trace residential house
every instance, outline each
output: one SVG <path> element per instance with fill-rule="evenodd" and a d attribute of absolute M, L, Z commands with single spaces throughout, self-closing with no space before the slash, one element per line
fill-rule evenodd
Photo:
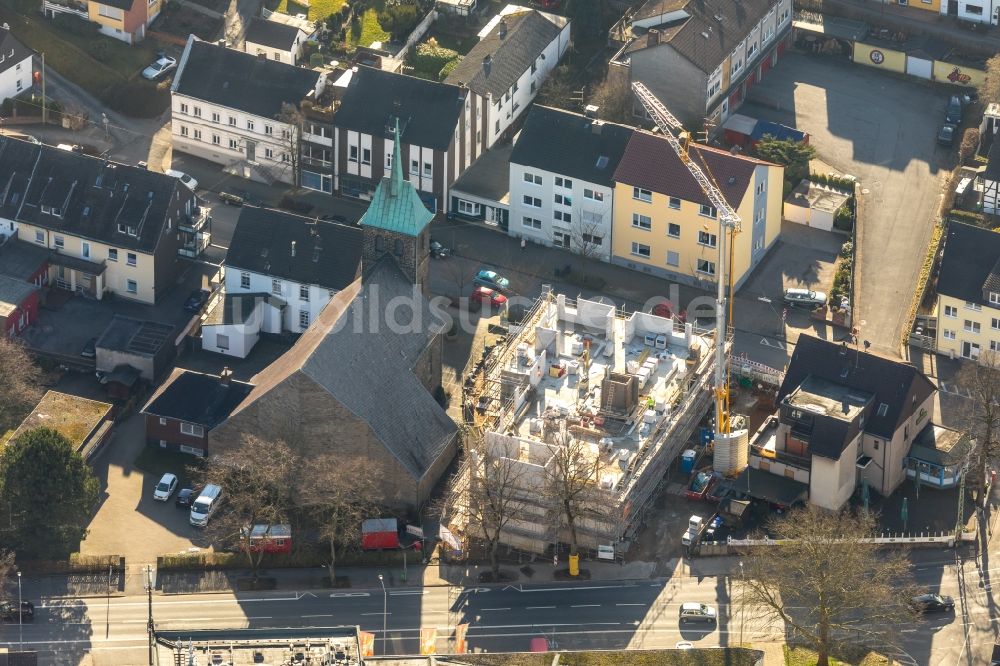
<path fill-rule="evenodd" d="M 209 211 L 199 206 L 197 196 L 176 178 L 140 168 L 7 137 L 0 137 L 0 228 L 13 226 L 21 240 L 50 250 L 48 284 L 99 299 L 106 293 L 151 304 L 174 285 L 181 267 L 179 256 L 189 250 L 189 257 L 207 242 L 202 232 Z"/>
<path fill-rule="evenodd" d="M 997 25 L 1000 18 L 1000 3 L 996 0 L 894 0 L 893 4 L 926 12 L 936 13 L 945 16 L 950 14 L 964 21 Z"/>
<path fill-rule="evenodd" d="M 96 341 L 96 370 L 107 377 L 114 373 L 118 373 L 111 379 L 130 391 L 141 379 L 151 384 L 158 380 L 167 370 L 176 350 L 174 343 L 175 332 L 173 326 L 165 323 L 135 319 L 121 315 L 115 316 Z"/>
<path fill-rule="evenodd" d="M 510 235 L 607 261 L 611 261 L 613 212 L 615 188 L 614 175 L 633 133 L 633 128 L 558 109 L 535 105 L 530 111 L 518 136 L 510 160 Z M 473 203 L 471 211 L 466 203 L 467 212 L 478 213 Z"/>
<path fill-rule="evenodd" d="M 750 90 L 777 62 L 791 39 L 792 0 L 648 0 L 638 10 L 622 19 L 612 30 L 612 39 L 623 45 L 612 58 L 609 76 L 621 76 L 632 82 L 642 82 L 687 127 L 700 129 L 706 120 L 714 127 L 718 127 L 742 104 Z M 637 115 L 646 116 L 642 107 L 636 102 Z"/>
<path fill-rule="evenodd" d="M 0 27 L 0 99 L 14 98 L 31 89 L 33 84 L 33 63 L 34 51 L 26 47 L 15 37 L 7 24 Z"/>
<path fill-rule="evenodd" d="M 805 335 L 800 337 L 776 398 L 778 409 L 754 436 L 750 444 L 749 467 L 732 484 L 734 488 L 747 489 L 752 496 L 774 502 L 777 497 L 803 499 L 828 510 L 839 510 L 858 489 L 864 487 L 886 498 L 907 478 L 907 464 L 919 469 L 919 455 L 931 455 L 928 449 L 911 449 L 915 442 L 925 442 L 922 430 L 933 427 L 931 421 L 936 390 L 934 384 L 914 366 L 842 345 Z"/>
<path fill-rule="evenodd" d="M 0 247 L 0 332 L 10 337 L 18 336 L 37 321 L 40 303 L 41 287 L 47 283 L 49 264 L 49 251 L 31 244 L 12 238 Z"/>
<path fill-rule="evenodd" d="M 113 38 L 132 44 L 142 41 L 150 25 L 159 15 L 166 0 L 87 0 L 87 20 L 97 24 L 101 33 Z M 46 9 L 51 9 L 51 3 L 47 3 Z M 50 11 L 53 18 L 56 12 Z"/>
<path fill-rule="evenodd" d="M 172 121 L 171 138 L 174 149 L 222 165 L 227 172 L 258 181 L 296 183 L 294 155 L 299 151 L 299 106 L 309 93 L 320 93 L 327 80 L 323 73 L 198 40 L 192 34 L 188 40 L 171 87 Z"/>
<path fill-rule="evenodd" d="M 441 392 L 441 335 L 445 324 L 419 291 L 426 278 L 428 226 L 431 216 L 420 201 L 413 185 L 405 180 L 397 156 L 389 177 L 382 180 L 361 225 L 364 232 L 363 277 L 336 293 L 313 324 L 286 353 L 251 380 L 255 388 L 226 421 L 208 433 L 211 451 L 236 448 L 245 433 L 287 441 L 306 457 L 330 453 L 346 464 L 356 462 L 368 470 L 379 486 L 382 505 L 414 509 L 426 501 L 455 454 L 457 427 L 431 394 Z M 394 154 L 398 156 L 401 148 L 397 139 Z"/>
<path fill-rule="evenodd" d="M 527 109 L 550 72 L 557 67 L 570 42 L 570 21 L 565 17 L 516 5 L 508 5 L 479 32 L 480 40 L 445 79 L 446 83 L 467 87 L 484 100 L 485 113 L 476 117 L 476 133 L 482 135 L 486 149 L 508 134 L 510 129 Z"/>
<path fill-rule="evenodd" d="M 170 376 L 156 391 L 142 410 L 145 420 L 146 442 L 151 446 L 202 456 L 208 454 L 208 435 L 213 428 L 225 420 L 250 393 L 253 388 L 251 384 L 233 380 L 231 371 L 227 368 L 218 376 L 180 369 L 175 369 Z"/>
<path fill-rule="evenodd" d="M 246 53 L 293 65 L 298 65 L 302 52 L 302 47 L 308 37 L 307 33 L 296 26 L 256 17 L 250 20 L 245 33 L 243 51 Z"/>
<path fill-rule="evenodd" d="M 202 349 L 245 358 L 261 334 L 300 333 L 308 328 L 334 295 L 351 284 L 360 275 L 363 237 L 362 230 L 356 227 L 322 221 L 264 208 L 243 206 L 226 258 L 224 294 L 210 309 L 202 326 Z"/>
<path fill-rule="evenodd" d="M 390 172 L 396 123 L 400 126 L 402 169 L 427 207 L 433 211 L 447 211 L 447 193 L 451 185 L 487 148 L 481 132 L 476 129 L 485 111 L 483 98 L 461 86 L 436 82 L 358 65 L 351 73 L 333 121 L 335 137 L 324 137 L 326 148 L 314 142 L 312 157 L 316 158 L 316 150 L 326 150 L 335 156 L 334 189 L 344 195 L 370 200 L 378 184 Z M 308 181 L 308 156 L 304 153 L 303 186 L 320 190 Z"/>
<path fill-rule="evenodd" d="M 947 227 L 937 284 L 937 301 L 936 306 L 937 328 L 936 346 L 939 353 L 977 361 L 985 351 L 1000 353 L 1000 233 L 974 226 L 950 221 Z"/>
<path fill-rule="evenodd" d="M 679 282 L 709 287 L 716 282 L 718 274 L 720 225 L 717 212 L 699 185 L 665 138 L 642 130 L 635 130 L 615 171 L 614 216 L 611 259 L 614 263 Z M 738 288 L 761 261 L 779 236 L 782 214 L 783 167 L 699 144 L 691 144 L 688 155 L 707 174 L 714 179 L 726 200 L 742 219 L 742 230 L 735 238 L 732 259 L 733 282 Z"/>

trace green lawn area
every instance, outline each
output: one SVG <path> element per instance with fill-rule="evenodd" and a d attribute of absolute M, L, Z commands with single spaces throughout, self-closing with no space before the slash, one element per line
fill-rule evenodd
<path fill-rule="evenodd" d="M 817 662 L 817 656 L 816 652 L 800 646 L 792 647 L 784 646 L 786 666 L 815 666 Z M 888 664 L 888 660 L 881 655 L 873 652 L 867 654 L 859 660 L 853 660 L 849 662 L 842 661 L 831 657 L 830 662 L 831 666 L 882 666 Z"/>
<path fill-rule="evenodd" d="M 278 5 L 276 11 L 293 15 L 303 13 L 307 13 L 309 20 L 316 21 L 323 21 L 329 16 L 341 10 L 346 0 L 311 0 L 308 9 L 304 6 L 297 3 L 293 0 L 281 0 Z"/>
<path fill-rule="evenodd" d="M 384 42 L 389 40 L 390 34 L 384 30 L 378 20 L 378 14 L 375 8 L 369 8 L 363 13 L 359 31 L 351 30 L 351 41 L 359 46 L 369 46 L 375 42 L 380 41 Z"/>

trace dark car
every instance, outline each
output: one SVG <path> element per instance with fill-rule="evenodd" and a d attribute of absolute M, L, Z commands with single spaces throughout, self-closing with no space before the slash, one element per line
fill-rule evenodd
<path fill-rule="evenodd" d="M 950 123 L 945 123 L 939 130 L 937 134 L 937 140 L 938 144 L 948 147 L 953 146 L 955 135 L 957 130 L 957 126 Z"/>
<path fill-rule="evenodd" d="M 946 110 L 945 123 L 957 125 L 961 125 L 962 121 L 962 111 L 963 107 L 961 98 L 956 95 L 950 97 Z"/>
<path fill-rule="evenodd" d="M 430 243 L 430 257 L 437 259 L 442 259 L 448 257 L 451 253 L 450 249 L 443 245 L 438 241 L 432 240 Z"/>
<path fill-rule="evenodd" d="M 210 292 L 203 289 L 196 289 L 189 295 L 184 304 L 184 310 L 190 312 L 196 312 L 200 311 L 210 296 Z"/>
<path fill-rule="evenodd" d="M 954 610 L 955 604 L 954 600 L 951 596 L 929 593 L 913 597 L 910 601 L 911 608 L 918 613 L 939 612 L 950 612 Z"/>
<path fill-rule="evenodd" d="M 83 349 L 80 353 L 80 356 L 86 358 L 96 358 L 96 346 L 97 338 L 90 338 L 85 344 Z"/>
<path fill-rule="evenodd" d="M 321 216 L 320 220 L 334 222 L 340 224 L 348 224 L 348 220 L 345 216 L 338 214 L 328 214 Z"/>
<path fill-rule="evenodd" d="M 197 499 L 199 492 L 197 489 L 189 488 L 182 488 L 177 494 L 175 500 L 175 506 L 179 508 L 190 508 L 191 504 Z"/>
<path fill-rule="evenodd" d="M 21 621 L 29 621 L 33 619 L 34 615 L 34 608 L 33 603 L 23 600 L 20 604 L 20 614 L 18 611 L 17 604 L 12 602 L 0 602 L 0 619 L 7 621 L 18 621 L 19 617 Z"/>

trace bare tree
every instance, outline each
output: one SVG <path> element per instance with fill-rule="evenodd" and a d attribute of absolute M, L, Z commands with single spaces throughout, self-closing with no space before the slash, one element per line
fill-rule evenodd
<path fill-rule="evenodd" d="M 203 482 L 222 486 L 225 497 L 225 509 L 217 514 L 206 529 L 213 542 L 224 547 L 234 543 L 245 556 L 254 581 L 258 578 L 260 564 L 266 552 L 266 543 L 252 538 L 251 529 L 256 525 L 275 525 L 285 521 L 292 504 L 293 475 L 297 462 L 291 450 L 284 442 L 266 440 L 253 435 L 245 435 L 238 448 L 209 456 L 206 466 L 200 475 Z"/>
<path fill-rule="evenodd" d="M 557 506 L 561 519 L 569 530 L 571 555 L 577 554 L 579 549 L 579 529 L 584 521 L 606 522 L 612 518 L 611 496 L 600 489 L 600 478 L 601 460 L 591 443 L 575 438 L 563 431 L 551 437 L 553 455 L 545 469 L 545 490 L 549 500 Z"/>
<path fill-rule="evenodd" d="M 479 530 L 489 553 L 494 582 L 499 580 L 500 570 L 498 551 L 504 529 L 524 511 L 526 494 L 524 468 L 520 462 L 497 451 L 492 451 L 486 445 L 482 430 L 469 428 L 463 432 L 463 445 L 470 461 L 470 477 L 463 509 L 467 512 L 469 524 Z"/>
<path fill-rule="evenodd" d="M 338 558 L 351 550 L 359 547 L 361 540 L 361 524 L 363 520 L 377 513 L 381 493 L 376 481 L 382 475 L 376 464 L 367 460 L 346 461 L 338 455 L 324 454 L 304 463 L 301 477 L 303 481 L 296 502 L 298 507 L 304 511 L 328 546 L 330 559 L 327 568 L 331 586 L 336 585 L 336 565 Z"/>
<path fill-rule="evenodd" d="M 609 71 L 606 77 L 592 89 L 589 104 L 598 106 L 600 118 L 617 123 L 634 124 L 633 105 L 633 95 L 629 83 L 627 75 L 616 71 Z"/>
<path fill-rule="evenodd" d="M 5 601 L 9 595 L 10 578 L 14 575 L 17 570 L 15 563 L 15 555 L 13 551 L 4 549 L 0 549 L 0 602 Z"/>
<path fill-rule="evenodd" d="M 301 148 L 300 141 L 305 121 L 302 112 L 293 104 L 285 102 L 281 105 L 281 110 L 276 119 L 280 122 L 287 125 L 287 128 L 282 128 L 281 142 L 285 153 L 288 157 L 288 163 L 292 173 L 294 186 L 298 187 L 300 183 L 301 167 Z"/>
<path fill-rule="evenodd" d="M 735 596 L 742 617 L 782 624 L 793 634 L 818 652 L 817 666 L 827 666 L 832 652 L 864 644 L 869 641 L 892 642 L 888 633 L 894 624 L 913 621 L 913 612 L 907 604 L 913 593 L 908 560 L 902 552 L 885 550 L 865 539 L 876 535 L 877 527 L 873 517 L 833 513 L 809 505 L 769 521 L 769 531 L 782 544 L 758 549 L 743 559 L 743 576 Z"/>
<path fill-rule="evenodd" d="M 990 351 L 982 354 L 977 362 L 968 362 L 963 365 L 956 378 L 956 383 L 965 389 L 970 396 L 961 415 L 970 435 L 975 441 L 971 464 L 971 477 L 970 490 L 975 492 L 980 504 L 983 498 L 986 477 L 990 463 L 996 460 L 1000 452 L 997 441 L 1000 436 L 1000 354 Z"/>
<path fill-rule="evenodd" d="M 1000 53 L 989 58 L 986 63 L 986 71 L 985 80 L 983 84 L 979 89 L 980 96 L 984 104 L 1000 102 Z"/>
<path fill-rule="evenodd" d="M 0 432 L 16 427 L 30 409 L 36 405 L 42 394 L 38 387 L 41 380 L 41 372 L 21 344 L 6 337 L 0 335 Z"/>

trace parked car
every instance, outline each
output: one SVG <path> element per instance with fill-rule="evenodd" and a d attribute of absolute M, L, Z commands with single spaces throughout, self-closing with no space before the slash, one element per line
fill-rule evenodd
<path fill-rule="evenodd" d="M 914 597 L 910 601 L 910 605 L 913 610 L 918 613 L 939 612 L 954 612 L 955 604 L 954 600 L 951 596 L 928 593 Z"/>
<path fill-rule="evenodd" d="M 321 220 L 333 222 L 340 224 L 349 224 L 345 216 L 338 214 L 327 214 L 320 217 Z"/>
<path fill-rule="evenodd" d="M 957 126 L 962 124 L 962 116 L 963 106 L 961 98 L 957 95 L 950 96 L 950 98 L 946 108 L 945 123 L 949 123 Z"/>
<path fill-rule="evenodd" d="M 676 312 L 673 305 L 670 301 L 663 301 L 653 306 L 651 310 L 651 314 L 665 318 L 676 318 L 679 322 L 684 323 L 686 322 L 686 311 Z"/>
<path fill-rule="evenodd" d="M 487 305 L 497 310 L 501 309 L 506 306 L 508 301 L 507 297 L 495 290 L 481 286 L 477 286 L 471 295 L 470 302 L 479 304 L 480 306 Z"/>
<path fill-rule="evenodd" d="M 175 58 L 167 56 L 162 56 L 142 71 L 142 77 L 150 80 L 154 80 L 172 70 L 177 66 L 177 62 Z"/>
<path fill-rule="evenodd" d="M 196 312 L 200 311 L 210 296 L 210 292 L 204 289 L 194 289 L 184 303 L 184 310 L 190 312 Z"/>
<path fill-rule="evenodd" d="M 173 473 L 164 473 L 154 490 L 153 496 L 154 500 L 166 502 L 172 495 L 176 489 L 178 484 L 178 478 Z"/>
<path fill-rule="evenodd" d="M 179 508 L 189 508 L 200 494 L 200 489 L 194 488 L 182 488 L 177 494 L 175 501 L 175 506 Z"/>
<path fill-rule="evenodd" d="M 702 622 L 711 624 L 716 622 L 717 613 L 715 608 L 706 604 L 695 602 L 686 602 L 681 604 L 679 615 L 679 623 L 694 622 Z"/>
<path fill-rule="evenodd" d="M 791 306 L 802 305 L 816 306 L 825 305 L 828 296 L 823 292 L 806 289 L 796 288 L 786 289 L 783 297 L 786 304 Z"/>
<path fill-rule="evenodd" d="M 956 125 L 949 123 L 945 123 L 939 130 L 937 134 L 937 140 L 938 144 L 948 147 L 953 145 L 957 129 Z"/>
<path fill-rule="evenodd" d="M 990 666 L 1000 666 L 1000 645 L 994 644 L 991 657 Z"/>
<path fill-rule="evenodd" d="M 83 349 L 80 353 L 80 356 L 86 358 L 96 358 L 96 346 L 97 338 L 95 337 L 89 339 L 85 344 Z"/>
<path fill-rule="evenodd" d="M 482 286 L 502 292 L 509 289 L 509 280 L 490 270 L 480 270 L 473 279 L 474 284 Z"/>
<path fill-rule="evenodd" d="M 451 250 L 437 241 L 432 240 L 430 243 L 430 255 L 432 258 L 441 259 L 448 257 L 450 254 Z"/>
<path fill-rule="evenodd" d="M 217 485 L 209 484 L 203 489 L 198 497 L 193 503 L 191 507 L 189 522 L 192 526 L 203 527 L 207 525 L 211 517 L 218 508 L 222 501 L 222 488 Z"/>
<path fill-rule="evenodd" d="M 28 601 L 20 601 L 20 612 L 16 603 L 7 601 L 9 602 L 0 602 L 0 620 L 9 621 L 29 621 L 33 620 L 34 614 L 34 606 L 32 602 Z"/>
<path fill-rule="evenodd" d="M 197 187 L 198 181 L 189 175 L 178 170 L 169 169 L 164 172 L 167 175 L 177 178 L 190 189 L 194 192 Z"/>

